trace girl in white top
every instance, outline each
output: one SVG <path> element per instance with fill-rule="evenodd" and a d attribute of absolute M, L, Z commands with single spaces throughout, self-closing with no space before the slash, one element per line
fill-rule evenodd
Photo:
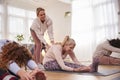
<path fill-rule="evenodd" d="M 39 69 L 37 65 L 32 58 L 32 56 L 30 52 L 29 53 L 28 49 L 23 46 L 22 46 L 17 43 L 13 41 L 5 40 L 1 40 L 0 42 L 1 46 L 1 48 L 0 46 L 1 50 L 0 54 L 1 52 L 0 65 L 0 80 L 18 80 L 20 78 L 22 80 L 34 80 L 35 77 L 36 79 L 36 74 L 40 73 L 39 74 L 43 76 L 39 78 L 43 78 L 38 80 L 46 80 L 46 78 L 43 72 Z M 26 68 L 26 66 L 32 70 L 32 72 L 31 73 L 21 68 L 24 67 Z"/>
<path fill-rule="evenodd" d="M 120 52 L 120 39 L 110 39 L 112 40 L 107 40 L 99 44 L 96 49 L 94 53 L 93 58 L 96 58 L 96 56 L 99 60 L 100 65 L 101 64 L 105 64 L 116 65 L 120 65 L 120 58 L 113 57 L 110 55 L 114 52 L 115 52 L 119 54 Z"/>
<path fill-rule="evenodd" d="M 43 47 L 44 47 L 48 48 L 49 46 L 49 45 L 44 38 L 44 34 L 46 31 L 47 30 L 50 40 L 53 45 L 54 41 L 53 32 L 53 27 L 52 20 L 45 14 L 45 10 L 42 8 L 40 7 L 36 9 L 37 18 L 35 19 L 34 20 L 32 24 L 30 29 L 31 33 L 32 36 L 35 43 L 34 53 L 34 57 L 37 64 L 41 63 L 40 58 L 40 54 Z"/>
<path fill-rule="evenodd" d="M 92 72 L 96 72 L 97 70 L 98 64 L 99 63 L 95 62 L 90 66 L 87 66 L 81 65 L 79 61 L 77 59 L 73 51 L 73 50 L 75 46 L 75 41 L 72 39 L 68 37 L 70 36 L 66 36 L 62 44 L 59 43 L 57 44 L 52 45 L 48 50 L 44 57 L 43 62 L 44 68 L 47 70 L 58 70 L 73 71 L 83 71 Z M 66 62 L 63 60 L 65 59 L 67 55 L 69 55 L 73 62 L 74 63 Z"/>

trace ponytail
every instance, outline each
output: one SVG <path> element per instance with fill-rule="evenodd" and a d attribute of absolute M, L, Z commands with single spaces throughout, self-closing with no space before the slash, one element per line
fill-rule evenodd
<path fill-rule="evenodd" d="M 63 41 L 61 45 L 62 45 L 62 48 L 69 39 L 69 36 L 66 36 Z"/>

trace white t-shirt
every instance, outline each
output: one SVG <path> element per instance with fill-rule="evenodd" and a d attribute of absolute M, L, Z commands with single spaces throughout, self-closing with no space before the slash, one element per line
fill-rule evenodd
<path fill-rule="evenodd" d="M 47 29 L 47 32 L 51 41 L 55 40 L 54 39 L 53 34 L 53 29 L 52 20 L 47 16 L 46 15 L 45 21 L 43 24 L 40 19 L 38 17 L 35 19 L 34 20 L 30 28 L 35 32 L 40 41 L 44 43 L 45 45 L 47 43 L 45 39 L 44 38 L 44 34 L 46 31 Z"/>

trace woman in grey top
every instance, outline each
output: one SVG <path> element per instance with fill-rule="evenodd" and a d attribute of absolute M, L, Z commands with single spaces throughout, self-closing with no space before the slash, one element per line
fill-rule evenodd
<path fill-rule="evenodd" d="M 120 65 L 120 58 L 113 57 L 111 56 L 112 52 L 120 53 L 120 39 L 116 38 L 118 39 L 113 39 L 105 41 L 97 46 L 97 47 L 94 53 L 93 58 L 96 58 L 96 56 L 99 60 L 99 64 L 107 64 L 116 65 Z"/>

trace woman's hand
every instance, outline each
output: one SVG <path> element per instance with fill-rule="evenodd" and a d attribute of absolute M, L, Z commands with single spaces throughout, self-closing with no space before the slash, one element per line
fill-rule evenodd
<path fill-rule="evenodd" d="M 32 76 L 36 76 L 34 75 L 38 72 L 44 73 L 38 68 L 36 68 L 33 70 L 32 71 L 30 74 Z"/>
<path fill-rule="evenodd" d="M 73 71 L 78 72 L 90 72 L 91 70 L 92 69 L 88 66 L 82 66 L 84 67 L 74 68 Z"/>
<path fill-rule="evenodd" d="M 21 69 L 21 70 L 18 71 L 17 74 L 20 78 L 20 80 L 33 80 L 32 76 L 28 73 L 30 72 L 26 72 L 26 71 Z"/>
<path fill-rule="evenodd" d="M 46 46 L 46 53 L 50 47 L 50 45 L 48 44 L 44 45 Z"/>

